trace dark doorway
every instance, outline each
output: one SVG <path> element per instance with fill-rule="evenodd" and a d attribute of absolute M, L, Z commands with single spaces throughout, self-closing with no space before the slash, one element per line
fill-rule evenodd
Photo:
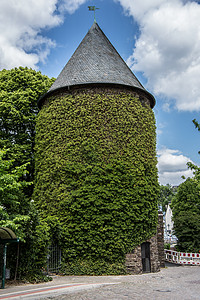
<path fill-rule="evenodd" d="M 150 255 L 150 243 L 148 242 L 146 242 L 142 244 L 141 247 L 142 263 L 143 272 L 147 273 L 151 272 L 151 268 Z"/>

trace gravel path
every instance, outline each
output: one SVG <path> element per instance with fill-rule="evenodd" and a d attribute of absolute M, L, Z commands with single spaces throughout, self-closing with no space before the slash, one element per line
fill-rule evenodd
<path fill-rule="evenodd" d="M 157 273 L 152 273 L 139 275 L 117 276 L 54 276 L 53 281 L 45 283 L 32 285 L 30 284 L 18 286 L 6 286 L 6 288 L 0 292 L 0 299 L 11 299 L 16 300 L 20 299 L 27 300 L 38 300 L 42 299 L 51 300 L 126 300 L 132 299 L 139 300 L 157 299 L 162 300 L 194 300 L 200 300 L 200 266 L 182 266 L 171 265 Z"/>
<path fill-rule="evenodd" d="M 114 300 L 135 299 L 137 300 L 142 299 L 144 300 L 149 299 L 153 300 L 156 299 L 185 300 L 200 299 L 200 266 L 175 266 L 163 269 L 158 273 L 153 273 L 134 276 L 116 276 L 88 277 L 86 276 L 82 277 L 78 277 L 78 281 L 81 281 L 89 283 L 112 283 L 112 284 L 79 291 L 67 292 L 67 294 L 57 296 L 47 297 L 44 299 L 65 300 Z M 77 277 L 75 275 L 74 281 L 75 283 Z"/>

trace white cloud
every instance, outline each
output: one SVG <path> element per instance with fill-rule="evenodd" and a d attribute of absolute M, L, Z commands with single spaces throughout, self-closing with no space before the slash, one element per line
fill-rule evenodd
<path fill-rule="evenodd" d="M 60 6 L 59 10 L 62 11 L 68 11 L 70 13 L 74 13 L 74 11 L 78 9 L 80 5 L 81 5 L 87 1 L 88 0 L 63 0 L 62 4 Z"/>
<path fill-rule="evenodd" d="M 128 64 L 132 67 L 134 71 L 141 71 L 148 80 L 148 88 L 157 96 L 161 96 L 170 103 L 169 99 L 173 99 L 176 107 L 180 110 L 187 110 L 189 111 L 200 110 L 200 91 L 199 87 L 200 67 L 200 24 L 199 20 L 200 12 L 200 4 L 194 1 L 168 0 L 150 0 L 146 1 L 136 0 L 118 0 L 127 12 L 135 18 L 139 25 L 140 31 L 140 35 L 136 42 L 132 56 L 128 59 Z"/>
<path fill-rule="evenodd" d="M 86 0 L 37 0 L 39 1 L 31 0 L 1 0 L 0 3 L 0 69 L 6 68 L 7 69 L 20 66 L 26 66 L 36 68 L 39 61 L 44 62 L 52 46 L 55 46 L 55 42 L 41 34 L 41 30 L 44 29 L 54 27 L 60 25 L 63 21 L 65 12 L 72 13 Z"/>
<path fill-rule="evenodd" d="M 137 0 L 115 0 L 116 2 L 120 2 L 121 4 L 127 12 L 131 15 L 133 15 L 136 20 L 140 22 L 140 20 L 143 20 L 144 16 L 152 10 L 156 9 L 158 7 L 163 3 L 166 1 L 164 0 L 147 0 L 143 1 Z"/>
<path fill-rule="evenodd" d="M 185 178 L 193 176 L 193 172 L 187 167 L 187 162 L 191 162 L 191 160 L 187 157 L 183 155 L 180 151 L 176 150 L 168 149 L 164 148 L 164 149 L 158 151 L 158 164 L 159 178 L 159 182 L 163 185 L 168 184 L 168 183 L 172 185 L 178 185 L 182 182 L 185 181 L 180 177 L 184 176 Z"/>

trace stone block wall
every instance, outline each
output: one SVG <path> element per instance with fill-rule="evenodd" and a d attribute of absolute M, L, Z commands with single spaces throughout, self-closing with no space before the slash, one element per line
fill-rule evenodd
<path fill-rule="evenodd" d="M 164 246 L 164 233 L 163 218 L 163 214 L 160 210 L 158 214 L 158 219 L 157 236 L 158 252 L 159 259 L 160 263 L 160 267 L 165 267 L 165 263 Z"/>
<path fill-rule="evenodd" d="M 126 254 L 125 263 L 126 269 L 127 267 L 127 272 L 131 274 L 141 274 L 142 272 L 142 263 L 141 250 L 141 246 L 137 246 L 133 251 L 134 252 Z"/>
<path fill-rule="evenodd" d="M 163 220 L 163 216 L 162 212 L 159 212 L 158 219 L 157 234 L 150 239 L 145 242 L 151 243 L 150 244 L 150 256 L 151 272 L 156 272 L 160 271 L 160 267 L 165 267 L 164 248 L 164 239 Z M 141 274 L 143 271 L 142 261 L 141 244 L 134 249 L 132 253 L 130 253 L 126 254 L 125 263 L 126 269 L 127 267 L 127 272 L 131 274 Z"/>
<path fill-rule="evenodd" d="M 160 264 L 158 254 L 157 239 L 157 235 L 154 236 L 149 240 L 146 242 L 150 242 L 150 252 L 151 258 L 150 256 L 151 268 L 151 272 L 156 272 L 160 271 Z"/>

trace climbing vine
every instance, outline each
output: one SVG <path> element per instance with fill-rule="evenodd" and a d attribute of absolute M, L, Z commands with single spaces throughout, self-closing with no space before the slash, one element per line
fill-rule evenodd
<path fill-rule="evenodd" d="M 68 274 L 75 273 L 82 274 L 80 270 L 81 262 L 89 261 L 91 267 L 87 274 L 96 274 L 93 261 L 100 265 L 111 265 L 122 273 L 122 269 L 115 266 L 120 263 L 123 265 L 125 254 L 131 251 L 139 244 L 152 236 L 156 232 L 157 216 L 157 201 L 158 189 L 155 146 L 156 142 L 154 114 L 147 104 L 142 104 L 132 93 L 105 89 L 94 92 L 87 90 L 77 91 L 59 96 L 51 96 L 43 106 L 37 118 L 36 131 L 36 174 L 34 198 L 44 218 L 49 215 L 58 217 L 63 227 L 63 252 Z M 106 270 L 97 272 L 113 274 L 112 268 L 108 266 Z"/>

